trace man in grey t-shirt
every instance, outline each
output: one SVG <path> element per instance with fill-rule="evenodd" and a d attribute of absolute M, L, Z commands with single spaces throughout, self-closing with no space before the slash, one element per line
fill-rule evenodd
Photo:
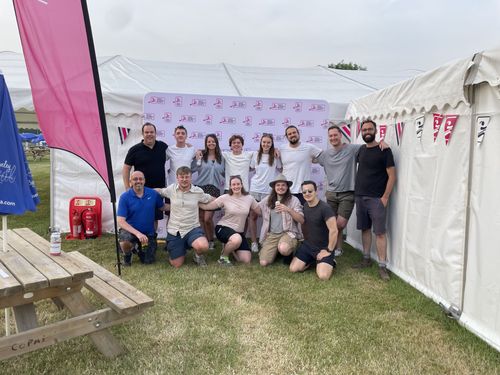
<path fill-rule="evenodd" d="M 328 182 L 327 190 L 325 195 L 328 203 L 333 210 L 336 216 L 337 226 L 339 233 L 337 240 L 335 251 L 335 256 L 342 256 L 342 251 L 343 240 L 342 231 L 346 226 L 353 210 L 354 204 L 354 190 L 356 171 L 356 155 L 362 144 L 348 144 L 342 143 L 342 133 L 340 129 L 337 125 L 333 125 L 328 128 L 328 136 L 330 144 L 333 147 L 322 152 L 317 158 L 318 163 L 324 167 Z M 381 150 L 389 147 L 383 140 L 381 143 Z"/>

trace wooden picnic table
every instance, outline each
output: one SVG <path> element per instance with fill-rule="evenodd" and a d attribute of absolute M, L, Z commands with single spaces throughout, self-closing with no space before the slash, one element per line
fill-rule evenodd
<path fill-rule="evenodd" d="M 16 325 L 17 333 L 0 338 L 0 360 L 15 356 L 52 345 L 58 342 L 83 335 L 88 335 L 101 353 L 108 357 L 114 357 L 124 352 L 123 347 L 107 328 L 134 318 L 146 308 L 153 305 L 153 300 L 143 293 L 77 251 L 54 256 L 49 255 L 50 243 L 27 228 L 8 230 L 8 252 L 0 252 L 0 309 L 12 308 Z M 33 302 L 51 298 L 59 308 L 66 308 L 73 317 L 39 327 L 37 306 Z M 83 286 L 108 306 L 103 308 L 95 308 L 82 291 Z"/>

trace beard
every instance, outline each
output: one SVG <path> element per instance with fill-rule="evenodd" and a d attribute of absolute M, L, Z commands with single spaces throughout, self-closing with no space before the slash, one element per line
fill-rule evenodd
<path fill-rule="evenodd" d="M 299 141 L 299 139 L 298 138 L 294 138 L 290 140 L 289 139 L 289 143 L 293 145 L 297 144 Z"/>
<path fill-rule="evenodd" d="M 370 143 L 374 141 L 375 137 L 375 136 L 376 135 L 367 133 L 362 136 L 362 137 L 365 142 L 366 143 Z"/>

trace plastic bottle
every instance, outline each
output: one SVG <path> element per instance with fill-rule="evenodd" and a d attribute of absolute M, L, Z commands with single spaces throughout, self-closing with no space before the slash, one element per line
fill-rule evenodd
<path fill-rule="evenodd" d="M 61 235 L 59 227 L 53 227 L 51 231 L 50 242 L 50 255 L 57 256 L 61 255 Z"/>

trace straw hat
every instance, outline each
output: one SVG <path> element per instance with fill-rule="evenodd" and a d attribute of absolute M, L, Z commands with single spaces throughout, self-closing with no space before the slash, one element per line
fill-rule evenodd
<path fill-rule="evenodd" d="M 269 184 L 271 188 L 274 188 L 274 185 L 278 182 L 286 182 L 289 188 L 290 187 L 293 185 L 293 182 L 287 180 L 286 176 L 285 176 L 281 173 L 276 177 L 274 181 L 270 182 Z"/>

